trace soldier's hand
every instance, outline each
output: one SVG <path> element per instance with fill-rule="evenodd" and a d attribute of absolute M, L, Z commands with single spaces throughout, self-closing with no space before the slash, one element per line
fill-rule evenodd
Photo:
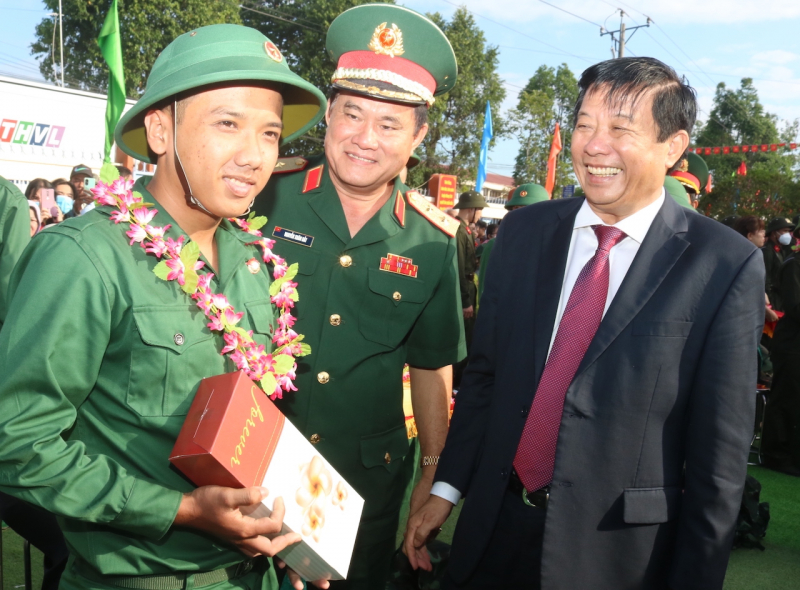
<path fill-rule="evenodd" d="M 472 318 L 474 314 L 474 307 L 472 306 L 467 307 L 469 308 L 463 308 L 463 317 L 466 319 Z"/>
<path fill-rule="evenodd" d="M 276 498 L 271 517 L 255 518 L 246 515 L 247 509 L 256 505 L 268 496 L 268 489 L 261 487 L 238 489 L 216 486 L 202 486 L 183 496 L 179 509 L 173 524 L 194 528 L 208 532 L 219 538 L 232 544 L 249 557 L 261 555 L 273 556 L 288 546 L 301 540 L 300 535 L 293 533 L 275 536 L 269 539 L 261 535 L 275 535 L 280 532 L 285 511 L 282 498 Z"/>
<path fill-rule="evenodd" d="M 286 569 L 288 577 L 292 586 L 296 590 L 304 590 L 304 585 L 303 578 L 293 570 L 287 567 Z M 317 581 L 308 582 L 323 590 L 328 589 L 330 585 L 329 581 L 325 580 L 317 580 Z M 281 560 L 276 558 L 274 561 L 279 568 L 285 568 L 286 564 Z"/>
<path fill-rule="evenodd" d="M 432 567 L 426 545 L 432 534 L 437 532 L 448 517 L 454 506 L 451 502 L 435 495 L 431 495 L 425 504 L 409 518 L 405 535 L 403 549 L 406 554 L 413 569 L 421 568 L 431 572 Z"/>

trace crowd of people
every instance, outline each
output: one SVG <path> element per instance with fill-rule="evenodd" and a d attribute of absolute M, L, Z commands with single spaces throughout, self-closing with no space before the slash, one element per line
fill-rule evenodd
<path fill-rule="evenodd" d="M 124 154 L 155 166 L 155 175 L 98 186 L 93 170 L 76 165 L 68 181 L 32 180 L 25 198 L 0 179 L 0 486 L 2 512 L 32 510 L 51 522 L 31 526 L 60 535 L 70 554 L 52 553 L 61 589 L 303 588 L 302 578 L 275 557 L 301 539 L 314 546 L 309 532 L 284 529 L 284 497 L 268 518 L 248 516 L 270 494 L 267 487 L 196 486 L 167 460 L 202 378 L 239 370 L 262 385 L 284 415 L 365 501 L 346 580 L 310 580 L 318 588 L 373 590 L 385 588 L 394 558 L 404 554 L 411 569 L 432 570 L 429 544 L 456 504 L 465 499 L 441 585 L 445 588 L 721 589 L 744 485 L 753 422 L 759 341 L 766 319 L 779 318 L 769 349 L 775 369 L 771 392 L 777 401 L 800 380 L 791 361 L 800 328 L 800 263 L 791 256 L 791 221 L 770 221 L 762 256 L 763 222 L 739 219 L 740 235 L 693 211 L 709 173 L 687 150 L 698 110 L 694 90 L 667 65 L 652 58 L 622 58 L 598 63 L 583 72 L 573 116 L 572 159 L 583 197 L 552 200 L 539 184 L 522 184 L 510 195 L 501 227 L 483 223 L 484 195 L 466 190 L 449 216 L 402 182 L 400 176 L 428 131 L 427 110 L 458 81 L 456 56 L 444 32 L 425 16 L 391 4 L 365 4 L 345 11 L 329 25 L 326 53 L 337 64 L 328 96 L 291 71 L 278 47 L 256 29 L 220 23 L 177 37 L 155 61 L 142 98 L 119 120 L 114 139 Z M 324 116 L 327 126 L 322 154 L 278 160 L 279 147 L 311 130 Z M 403 405 L 403 369 L 408 364 L 417 442 L 409 444 Z M 410 514 L 401 553 L 395 540 L 404 501 Z M 458 391 L 452 423 L 449 414 L 454 386 Z"/>

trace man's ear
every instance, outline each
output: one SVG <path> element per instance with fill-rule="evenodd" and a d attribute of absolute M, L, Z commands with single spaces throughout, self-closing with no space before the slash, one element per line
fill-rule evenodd
<path fill-rule="evenodd" d="M 325 119 L 326 125 L 329 125 L 330 118 L 331 116 L 331 112 L 333 105 L 333 103 L 330 98 L 329 98 L 327 102 L 327 107 L 325 113 Z"/>
<path fill-rule="evenodd" d="M 153 109 L 147 112 L 144 118 L 144 122 L 147 141 L 150 148 L 157 156 L 161 156 L 165 154 L 171 145 L 172 123 L 171 115 L 165 111 Z"/>
<path fill-rule="evenodd" d="M 689 145 L 690 141 L 688 133 L 684 130 L 679 130 L 669 141 L 669 150 L 667 154 L 666 162 L 667 170 L 671 169 L 675 164 L 684 154 Z"/>
<path fill-rule="evenodd" d="M 428 123 L 424 123 L 417 134 L 414 138 L 412 152 L 419 146 L 424 139 L 429 129 Z"/>

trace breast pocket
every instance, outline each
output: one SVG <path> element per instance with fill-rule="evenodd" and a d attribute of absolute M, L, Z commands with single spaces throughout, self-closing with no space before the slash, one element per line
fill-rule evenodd
<path fill-rule="evenodd" d="M 368 274 L 368 283 L 369 289 L 362 303 L 359 321 L 359 330 L 366 339 L 394 348 L 405 338 L 423 309 L 426 298 L 426 289 L 423 281 L 372 268 Z"/>
<path fill-rule="evenodd" d="M 200 311 L 192 306 L 174 305 L 170 306 L 146 306 L 133 309 L 134 327 L 131 348 L 131 369 L 126 404 L 140 415 L 147 417 L 185 415 L 192 401 L 192 394 L 201 379 L 224 372 L 225 362 L 219 351 L 217 339 L 206 326 L 207 321 Z"/>
<path fill-rule="evenodd" d="M 253 331 L 253 338 L 259 344 L 264 345 L 268 352 L 272 347 L 271 342 L 274 329 L 274 320 L 272 302 L 268 299 L 250 302 L 244 304 L 247 312 L 246 316 L 248 319 Z"/>

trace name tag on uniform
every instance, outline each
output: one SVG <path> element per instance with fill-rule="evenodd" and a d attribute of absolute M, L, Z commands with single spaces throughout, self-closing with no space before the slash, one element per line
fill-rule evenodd
<path fill-rule="evenodd" d="M 386 257 L 381 258 L 380 270 L 391 272 L 414 278 L 417 278 L 418 266 L 413 264 L 411 258 L 403 257 L 388 253 Z"/>
<path fill-rule="evenodd" d="M 311 248 L 314 238 L 315 237 L 284 228 L 278 227 L 276 226 L 273 231 L 272 236 L 278 238 L 295 243 Z"/>

